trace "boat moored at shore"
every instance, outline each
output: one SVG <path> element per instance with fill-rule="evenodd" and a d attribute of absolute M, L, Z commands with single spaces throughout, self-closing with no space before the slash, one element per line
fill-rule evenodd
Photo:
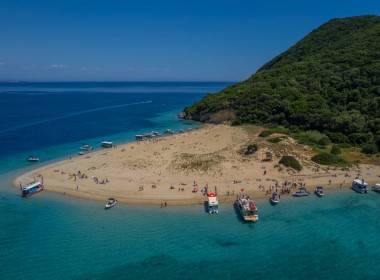
<path fill-rule="evenodd" d="M 352 183 L 352 184 L 351 188 L 355 191 L 361 194 L 368 193 L 367 186 L 368 188 L 368 184 L 363 180 L 365 179 L 355 179 Z"/>
<path fill-rule="evenodd" d="M 380 193 L 380 184 L 378 183 L 376 184 L 372 187 L 372 189 L 373 191 L 378 192 Z"/>
<path fill-rule="evenodd" d="M 101 147 L 106 148 L 112 148 L 114 146 L 113 143 L 114 142 L 104 141 L 101 143 Z"/>
<path fill-rule="evenodd" d="M 317 186 L 315 190 L 315 194 L 320 197 L 324 196 L 324 191 L 322 186 Z"/>
<path fill-rule="evenodd" d="M 311 194 L 304 188 L 302 187 L 297 190 L 299 191 L 297 191 L 292 194 L 292 196 L 297 197 L 309 196 Z"/>
<path fill-rule="evenodd" d="M 106 203 L 105 208 L 105 210 L 112 208 L 117 202 L 117 199 L 113 198 L 109 198 L 108 200 L 110 200 Z"/>
<path fill-rule="evenodd" d="M 88 150 L 93 150 L 93 147 L 89 145 L 85 144 L 81 146 L 80 149 L 81 150 L 90 151 Z"/>
<path fill-rule="evenodd" d="M 33 182 L 28 185 L 24 187 L 21 188 L 21 196 L 24 197 L 28 197 L 39 192 L 43 191 L 44 187 L 41 182 Z"/>
<path fill-rule="evenodd" d="M 215 193 L 209 193 L 207 194 L 208 202 L 208 209 L 207 209 L 209 214 L 218 214 L 219 209 L 218 208 L 218 201 L 217 194 Z"/>
<path fill-rule="evenodd" d="M 279 193 L 278 195 L 275 191 L 275 194 L 274 192 L 270 198 L 270 202 L 275 205 L 279 203 L 280 199 Z"/>
<path fill-rule="evenodd" d="M 241 214 L 243 219 L 246 221 L 258 221 L 259 217 L 258 216 L 258 210 L 253 200 L 249 196 L 245 195 L 241 194 L 243 195 L 237 195 L 237 200 L 236 198 L 235 204 Z"/>

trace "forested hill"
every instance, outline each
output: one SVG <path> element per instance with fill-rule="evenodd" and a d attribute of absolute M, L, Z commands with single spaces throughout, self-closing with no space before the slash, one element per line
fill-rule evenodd
<path fill-rule="evenodd" d="M 348 137 L 352 134 L 366 134 L 367 138 L 358 141 L 375 141 L 376 134 L 380 136 L 380 16 L 359 16 L 347 18 L 331 20 L 309 34 L 289 49 L 266 64 L 247 80 L 229 87 L 219 93 L 206 95 L 203 99 L 184 110 L 187 118 L 209 122 L 218 122 L 226 120 L 231 120 L 233 124 L 254 123 L 271 123 L 280 124 L 286 127 L 297 127 L 303 130 L 317 130 L 330 135 L 343 134 Z M 351 137 L 349 142 L 356 142 Z"/>

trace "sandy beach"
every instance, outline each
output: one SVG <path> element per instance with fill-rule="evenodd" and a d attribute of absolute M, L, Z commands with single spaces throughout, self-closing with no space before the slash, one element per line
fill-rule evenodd
<path fill-rule="evenodd" d="M 325 189 L 349 187 L 354 178 L 365 179 L 370 185 L 379 182 L 380 167 L 373 165 L 358 165 L 348 169 L 320 166 L 310 161 L 313 152 L 310 147 L 297 144 L 294 139 L 287 137 L 284 141 L 274 144 L 258 136 L 262 128 L 254 126 L 233 127 L 226 125 L 207 125 L 199 129 L 170 136 L 136 142 L 122 145 L 112 148 L 99 150 L 41 167 L 15 178 L 13 183 L 16 188 L 34 181 L 43 181 L 46 190 L 82 198 L 105 201 L 110 197 L 116 197 L 120 203 L 134 203 L 160 204 L 165 201 L 169 204 L 191 204 L 202 203 L 206 200 L 204 194 L 205 187 L 212 193 L 217 186 L 218 197 L 221 202 L 234 200 L 237 193 L 244 193 L 256 198 L 269 197 L 271 191 L 284 191 L 289 190 L 291 194 L 298 186 L 303 185 L 312 193 L 316 185 L 322 185 Z M 292 155 L 300 161 L 303 167 L 301 172 L 279 165 L 279 159 L 284 155 Z M 256 143 L 260 149 L 254 155 L 246 156 L 244 152 L 247 146 Z M 273 156 L 272 160 L 267 160 L 265 152 L 270 152 Z"/>

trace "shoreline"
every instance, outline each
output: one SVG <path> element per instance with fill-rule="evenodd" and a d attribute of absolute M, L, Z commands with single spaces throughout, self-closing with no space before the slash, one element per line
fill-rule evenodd
<path fill-rule="evenodd" d="M 209 192 L 213 192 L 216 185 L 220 203 L 234 201 L 237 193 L 247 194 L 256 199 L 269 198 L 268 190 L 280 189 L 286 183 L 286 187 L 293 186 L 290 190 L 290 195 L 299 186 L 306 184 L 306 188 L 311 194 L 317 185 L 322 185 L 326 190 L 344 188 L 350 185 L 354 177 L 364 178 L 367 183 L 374 184 L 378 182 L 380 167 L 373 165 L 362 165 L 348 169 L 320 166 L 310 161 L 311 153 L 310 148 L 298 144 L 290 138 L 279 144 L 272 144 L 256 136 L 262 128 L 252 126 L 240 127 L 233 127 L 225 125 L 205 125 L 196 130 L 149 140 L 121 144 L 114 148 L 92 151 L 87 154 L 53 162 L 19 175 L 12 180 L 13 186 L 18 187 L 43 178 L 45 190 L 64 194 L 70 196 L 104 202 L 109 197 L 116 197 L 119 202 L 129 204 L 160 204 L 165 201 L 171 204 L 183 205 L 202 204 L 207 199 L 201 191 L 207 187 Z M 301 161 L 304 168 L 300 173 L 278 165 L 278 159 L 284 154 L 294 155 Z M 253 156 L 244 156 L 241 151 L 251 142 L 259 143 L 260 151 Z M 267 151 L 273 152 L 274 157 L 272 161 L 263 161 L 263 155 Z"/>

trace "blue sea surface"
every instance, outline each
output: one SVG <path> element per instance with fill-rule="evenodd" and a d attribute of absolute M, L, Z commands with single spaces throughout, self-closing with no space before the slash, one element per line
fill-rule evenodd
<path fill-rule="evenodd" d="M 19 173 L 42 164 L 29 165 L 24 159 L 32 153 L 46 162 L 76 154 L 80 145 L 87 143 L 97 147 L 104 140 L 120 143 L 133 140 L 135 134 L 157 130 L 197 127 L 197 124 L 177 119 L 176 114 L 186 106 L 201 98 L 205 93 L 216 92 L 229 84 L 221 83 L 47 83 L 28 84 L 0 84 L 0 183 L 0 279 L 155 279 L 380 279 L 380 218 L 380 194 L 372 192 L 366 195 L 360 195 L 348 189 L 328 190 L 324 198 L 313 196 L 301 198 L 283 197 L 279 205 L 272 207 L 267 199 L 257 201 L 260 219 L 257 223 L 245 223 L 240 217 L 232 203 L 221 203 L 219 215 L 206 215 L 203 205 L 169 206 L 165 208 L 153 205 L 117 205 L 109 211 L 104 211 L 104 203 L 85 200 L 46 191 L 27 199 L 21 199 L 17 188 L 11 187 L 10 180 Z"/>

